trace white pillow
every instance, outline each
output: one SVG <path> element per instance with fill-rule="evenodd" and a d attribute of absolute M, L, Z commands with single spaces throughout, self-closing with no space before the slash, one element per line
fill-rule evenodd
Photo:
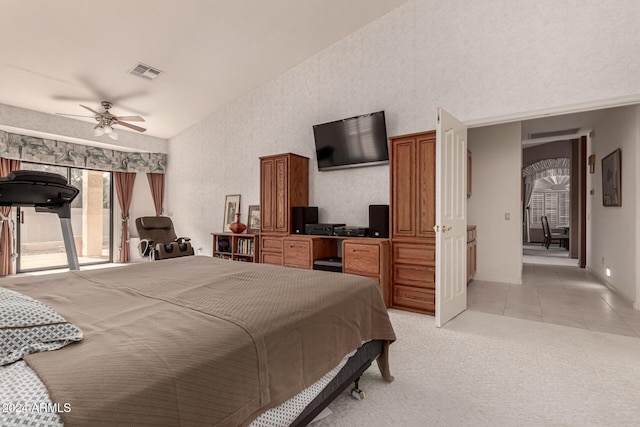
<path fill-rule="evenodd" d="M 21 359 L 24 355 L 32 353 L 59 349 L 73 342 L 82 340 L 84 334 L 78 327 L 66 321 L 63 317 L 50 307 L 32 298 L 14 291 L 0 287 L 0 367 Z"/>

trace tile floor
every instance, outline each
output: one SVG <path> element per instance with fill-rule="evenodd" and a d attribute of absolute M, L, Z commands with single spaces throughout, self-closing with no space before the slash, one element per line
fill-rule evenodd
<path fill-rule="evenodd" d="M 601 283 L 587 270 L 572 266 L 565 265 L 524 263 L 523 268 L 523 285 L 516 285 L 472 280 L 468 288 L 468 309 L 507 316 L 628 336 L 640 337 L 640 311 L 634 310 L 630 302 L 617 295 Z"/>

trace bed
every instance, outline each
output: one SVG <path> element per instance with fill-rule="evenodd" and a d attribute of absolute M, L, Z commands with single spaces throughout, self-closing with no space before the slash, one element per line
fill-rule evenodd
<path fill-rule="evenodd" d="M 83 331 L 83 340 L 54 351 L 36 352 L 23 357 L 25 365 L 42 381 L 59 416 L 67 427 L 86 425 L 247 425 L 266 412 L 290 401 L 323 380 L 328 383 L 297 416 L 292 425 L 304 425 L 376 358 L 384 380 L 392 381 L 388 361 L 388 346 L 396 339 L 379 290 L 374 282 L 357 276 L 236 262 L 198 256 L 93 271 L 76 271 L 54 275 L 13 278 L 0 282 L 3 288 L 19 292 L 46 304 Z M 335 377 L 328 380 L 326 374 L 335 370 Z"/>

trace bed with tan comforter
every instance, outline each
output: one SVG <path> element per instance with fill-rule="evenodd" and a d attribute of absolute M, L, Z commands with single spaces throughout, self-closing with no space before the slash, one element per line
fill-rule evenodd
<path fill-rule="evenodd" d="M 391 380 L 388 364 L 388 345 L 395 337 L 380 291 L 374 282 L 357 276 L 234 262 L 205 257 L 186 257 L 118 268 L 71 272 L 55 275 L 16 278 L 1 282 L 0 286 L 15 290 L 45 303 L 83 330 L 85 339 L 58 350 L 31 354 L 23 358 L 45 383 L 53 402 L 70 405 L 71 410 L 60 414 L 66 427 L 93 425 L 246 425 L 264 411 L 279 405 L 319 379 L 340 362 L 344 355 L 358 348 L 366 340 L 381 340 L 385 342 L 378 364 L 383 378 Z"/>

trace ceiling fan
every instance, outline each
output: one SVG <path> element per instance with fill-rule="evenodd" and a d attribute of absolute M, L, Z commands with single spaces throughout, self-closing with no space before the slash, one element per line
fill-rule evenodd
<path fill-rule="evenodd" d="M 79 105 L 94 114 L 94 116 L 86 116 L 70 114 L 56 113 L 60 115 L 79 117 L 93 117 L 98 123 L 94 128 L 94 136 L 100 136 L 107 134 L 112 139 L 117 140 L 118 136 L 116 132 L 113 128 L 114 125 L 119 125 L 141 132 L 147 131 L 146 129 L 139 126 L 128 123 L 126 121 L 142 122 L 146 121 L 141 116 L 116 116 L 109 112 L 112 107 L 112 103 L 108 101 L 102 101 L 101 105 L 106 110 L 102 113 L 81 104 Z"/>

